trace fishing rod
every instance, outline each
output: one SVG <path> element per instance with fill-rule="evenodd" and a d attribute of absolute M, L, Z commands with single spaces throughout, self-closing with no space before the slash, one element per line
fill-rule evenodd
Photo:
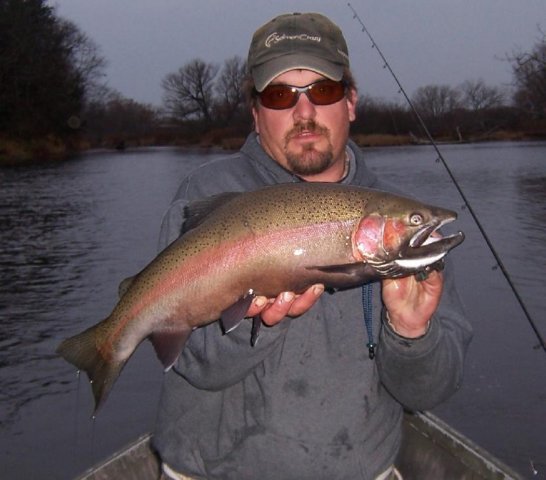
<path fill-rule="evenodd" d="M 389 72 L 398 86 L 399 92 L 403 95 L 430 143 L 438 155 L 438 159 L 443 165 L 464 203 L 463 207 L 469 212 L 493 256 L 499 269 L 502 273 L 536 336 L 543 350 L 546 351 L 546 341 L 542 336 L 536 324 L 527 309 L 508 272 L 500 258 L 477 216 L 444 157 L 421 116 L 406 92 L 398 78 L 384 55 L 361 18 L 353 7 L 350 2 L 346 5 L 353 11 L 353 18 L 359 22 L 362 28 L 362 32 L 366 34 L 370 41 L 372 47 L 376 50 L 384 64 L 384 66 Z"/>

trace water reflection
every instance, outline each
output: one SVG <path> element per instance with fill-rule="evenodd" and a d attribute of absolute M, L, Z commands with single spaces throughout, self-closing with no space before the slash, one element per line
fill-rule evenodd
<path fill-rule="evenodd" d="M 0 281 L 3 287 L 0 293 L 0 389 L 3 407 L 0 412 L 0 425 L 13 420 L 19 409 L 28 402 L 40 396 L 66 391 L 66 381 L 58 378 L 52 341 L 60 335 L 72 319 L 65 313 L 77 309 L 81 303 L 81 292 L 85 285 L 83 276 L 97 249 L 98 241 L 91 228 L 94 218 L 90 192 L 61 166 L 28 169 L 10 169 L 2 172 L 2 200 L 0 206 L 0 242 L 3 247 L 0 253 Z"/>
<path fill-rule="evenodd" d="M 540 327 L 543 338 L 546 338 L 546 319 L 543 314 L 545 303 L 542 286 L 546 283 L 546 194 L 544 154 L 545 143 L 513 144 L 498 143 L 481 145 L 444 146 L 443 152 L 448 164 L 498 255 L 507 269 L 527 307 Z M 385 171 L 396 181 L 403 180 L 410 191 L 415 191 L 419 196 L 432 202 L 452 208 L 460 213 L 459 225 L 466 225 L 467 238 L 462 248 L 470 258 L 476 258 L 476 251 L 485 245 L 481 234 L 475 231 L 474 221 L 461 206 L 463 202 L 442 165 L 434 162 L 434 152 L 421 149 L 402 148 L 385 158 L 381 150 L 377 151 L 378 159 L 373 161 L 376 168 Z M 481 255 L 487 255 L 489 268 L 497 264 L 486 249 Z M 402 163 L 406 168 L 402 171 L 400 167 Z"/>
<path fill-rule="evenodd" d="M 544 206 L 546 203 L 546 176 L 526 176 L 517 178 L 517 185 L 519 193 L 522 199 L 522 204 L 535 203 Z M 539 214 L 536 220 L 539 224 L 544 224 L 546 217 L 546 209 L 543 208 L 531 211 L 531 215 Z"/>
<path fill-rule="evenodd" d="M 3 286 L 0 293 L 0 425 L 17 422 L 19 412 L 23 406 L 42 397 L 72 391 L 76 388 L 72 369 L 58 359 L 54 352 L 60 340 L 104 318 L 116 301 L 117 284 L 125 277 L 134 274 L 151 259 L 155 252 L 160 219 L 173 194 L 180 175 L 205 159 L 202 155 L 181 157 L 175 150 L 160 151 L 159 156 L 164 168 L 156 168 L 152 160 L 158 151 L 129 152 L 119 156 L 90 155 L 78 160 L 56 164 L 0 169 L 0 281 Z"/>

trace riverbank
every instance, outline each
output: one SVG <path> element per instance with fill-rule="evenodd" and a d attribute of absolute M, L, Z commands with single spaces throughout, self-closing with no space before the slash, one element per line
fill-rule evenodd
<path fill-rule="evenodd" d="M 0 165 L 8 166 L 25 164 L 33 162 L 61 160 L 66 158 L 72 152 L 81 150 L 71 143 L 56 136 L 47 136 L 42 138 L 26 140 L 19 140 L 0 137 Z"/>
<path fill-rule="evenodd" d="M 236 151 L 242 146 L 245 140 L 244 136 L 227 136 L 215 131 L 211 131 L 192 141 L 176 136 L 170 138 L 150 136 L 141 138 L 122 138 L 110 139 L 99 144 L 95 144 L 82 137 L 74 137 L 68 140 L 53 136 L 27 140 L 17 140 L 0 137 L 0 166 L 14 166 L 46 161 L 58 161 L 65 160 L 68 156 L 93 149 L 115 150 L 122 151 L 128 149 L 144 147 L 171 146 L 203 150 L 216 149 L 227 151 Z M 546 134 L 534 132 L 514 131 L 503 131 L 499 130 L 486 135 L 456 138 L 448 137 L 434 139 L 438 144 L 476 143 L 494 141 L 523 141 L 542 140 L 546 139 Z M 411 134 L 403 135 L 377 134 L 355 134 L 350 137 L 361 147 L 384 147 L 418 145 L 424 145 L 429 143 L 428 139 Z"/>

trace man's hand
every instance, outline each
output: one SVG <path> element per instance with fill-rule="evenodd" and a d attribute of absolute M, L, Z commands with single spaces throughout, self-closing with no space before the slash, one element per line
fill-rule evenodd
<path fill-rule="evenodd" d="M 308 290 L 297 296 L 294 292 L 283 292 L 276 297 L 271 299 L 261 296 L 257 296 L 253 301 L 248 311 L 246 316 L 253 317 L 259 314 L 265 325 L 272 326 L 278 323 L 287 316 L 292 317 L 296 317 L 303 314 L 313 306 L 324 290 L 324 286 L 320 284 L 311 286 Z"/>
<path fill-rule="evenodd" d="M 386 279 L 382 281 L 382 298 L 388 313 L 390 322 L 396 333 L 407 338 L 418 338 L 426 333 L 430 319 L 438 307 L 443 287 L 443 277 L 440 272 L 432 271 L 425 280 L 419 281 L 413 276 L 395 279 Z"/>

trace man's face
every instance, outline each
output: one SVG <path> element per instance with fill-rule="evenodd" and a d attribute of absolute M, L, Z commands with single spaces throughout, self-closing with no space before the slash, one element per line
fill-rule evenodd
<path fill-rule="evenodd" d="M 269 109 L 258 103 L 252 110 L 256 131 L 260 136 L 260 142 L 265 151 L 281 165 L 296 174 L 308 180 L 321 181 L 338 181 L 342 178 L 345 166 L 345 148 L 348 137 L 350 122 L 354 120 L 357 94 L 351 89 L 340 101 L 330 105 L 317 106 L 312 103 L 305 93 L 301 93 L 295 106 L 284 110 Z M 277 76 L 270 84 L 282 84 L 303 87 L 325 78 L 319 74 L 308 70 L 293 70 Z"/>

